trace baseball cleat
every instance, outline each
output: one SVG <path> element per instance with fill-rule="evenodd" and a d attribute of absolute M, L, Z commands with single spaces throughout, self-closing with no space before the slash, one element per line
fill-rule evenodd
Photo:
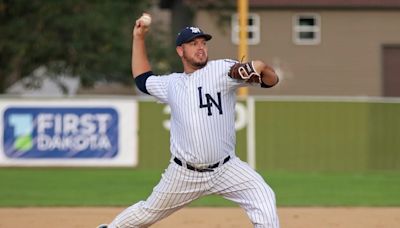
<path fill-rule="evenodd" d="M 107 228 L 109 226 L 106 224 L 102 224 L 98 226 L 96 227 L 98 228 Z"/>

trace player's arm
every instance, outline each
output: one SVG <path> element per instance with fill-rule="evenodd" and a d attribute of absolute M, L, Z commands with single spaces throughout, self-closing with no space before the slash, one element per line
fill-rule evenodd
<path fill-rule="evenodd" d="M 139 19 L 137 19 L 133 30 L 132 51 L 132 57 L 131 62 L 132 74 L 134 78 L 152 70 L 148 59 L 147 52 L 145 44 L 145 38 L 149 29 L 148 26 L 144 26 L 143 22 Z"/>
<path fill-rule="evenodd" d="M 259 72 L 261 79 L 261 86 L 264 87 L 271 87 L 275 85 L 279 82 L 279 78 L 274 69 L 265 63 L 259 60 L 258 60 L 253 61 L 253 62 L 256 72 Z"/>

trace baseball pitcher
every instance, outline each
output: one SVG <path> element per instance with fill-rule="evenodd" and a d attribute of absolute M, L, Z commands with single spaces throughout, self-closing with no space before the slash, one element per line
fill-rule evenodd
<path fill-rule="evenodd" d="M 171 107 L 170 149 L 171 157 L 169 165 L 163 174 L 161 180 L 147 199 L 136 203 L 123 211 L 108 225 L 98 226 L 112 228 L 147 227 L 168 216 L 200 197 L 212 194 L 219 195 L 240 205 L 246 212 L 254 227 L 261 228 L 279 228 L 279 223 L 274 192 L 258 173 L 235 155 L 235 113 L 236 91 L 240 86 L 257 85 L 266 88 L 271 87 L 278 83 L 278 77 L 273 69 L 262 61 L 258 60 L 242 63 L 228 59 L 209 61 L 207 43 L 213 37 L 197 27 L 186 27 L 176 37 L 176 51 L 183 64 L 184 72 L 158 76 L 153 73 L 148 59 L 145 44 L 145 38 L 148 31 L 148 24 L 138 18 L 133 30 L 132 73 L 138 88 L 145 93 L 151 95 Z"/>

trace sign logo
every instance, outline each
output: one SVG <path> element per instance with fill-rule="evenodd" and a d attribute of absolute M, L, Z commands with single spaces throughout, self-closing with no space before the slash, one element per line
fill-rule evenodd
<path fill-rule="evenodd" d="M 13 158 L 106 158 L 115 157 L 118 152 L 118 114 L 113 108 L 80 108 L 76 107 L 68 108 L 21 108 L 7 108 L 4 114 L 4 126 L 3 139 L 4 151 L 7 157 Z"/>
<path fill-rule="evenodd" d="M 14 127 L 14 133 L 13 135 L 15 140 L 13 146 L 16 150 L 22 151 L 26 151 L 30 150 L 33 146 L 32 137 L 33 126 L 33 122 L 32 115 L 28 114 L 16 114 L 10 116 L 9 121 L 10 126 Z"/>

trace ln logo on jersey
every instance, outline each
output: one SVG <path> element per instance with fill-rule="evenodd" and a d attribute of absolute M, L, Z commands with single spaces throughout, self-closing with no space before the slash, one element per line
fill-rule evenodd
<path fill-rule="evenodd" d="M 80 108 L 76 107 L 60 108 L 27 108 L 17 107 L 5 109 L 3 120 L 4 124 L 3 141 L 4 151 L 7 157 L 14 158 L 106 158 L 115 157 L 118 152 L 118 114 L 113 108 Z"/>
<path fill-rule="evenodd" d="M 217 92 L 217 97 L 218 103 L 210 94 L 206 93 L 205 96 L 206 103 L 203 103 L 203 100 L 202 87 L 198 87 L 199 96 L 199 100 L 200 104 L 199 107 L 202 108 L 207 108 L 208 110 L 208 116 L 210 116 L 212 115 L 211 108 L 214 104 L 218 110 L 220 115 L 224 114 L 223 113 L 222 108 L 221 97 L 221 93 L 219 92 Z"/>

